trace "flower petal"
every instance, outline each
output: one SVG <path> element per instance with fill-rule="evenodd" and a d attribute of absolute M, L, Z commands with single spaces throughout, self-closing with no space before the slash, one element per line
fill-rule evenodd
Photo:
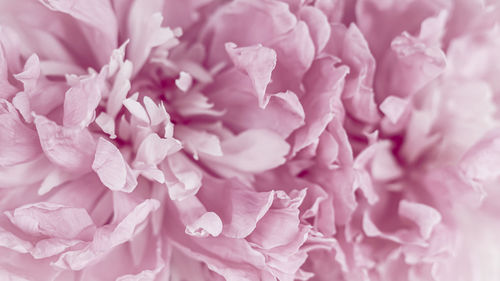
<path fill-rule="evenodd" d="M 50 161 L 64 169 L 84 171 L 89 170 L 91 166 L 93 154 L 95 150 L 95 142 L 90 133 L 87 129 L 71 128 L 61 127 L 54 122 L 42 116 L 35 115 L 35 124 L 43 151 Z"/>
<path fill-rule="evenodd" d="M 92 168 L 97 174 L 103 184 L 112 190 L 117 190 L 127 192 L 131 192 L 137 186 L 137 181 L 132 173 L 131 169 L 125 161 L 120 151 L 111 143 L 103 138 L 99 138 L 97 145 L 95 156 L 94 160 L 92 164 Z"/>

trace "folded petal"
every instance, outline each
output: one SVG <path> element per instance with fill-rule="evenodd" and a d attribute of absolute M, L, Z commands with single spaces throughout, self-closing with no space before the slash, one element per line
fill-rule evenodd
<path fill-rule="evenodd" d="M 89 42 L 100 42 L 99 47 L 95 44 L 90 44 L 99 63 L 102 64 L 106 63 L 112 50 L 116 48 L 118 36 L 118 30 L 117 21 L 110 3 L 109 1 L 84 1 L 78 0 L 74 1 L 66 0 L 62 1 L 48 0 L 40 0 L 44 5 L 53 10 L 68 14 L 69 15 L 82 22 L 83 30 Z"/>
<path fill-rule="evenodd" d="M 476 181 L 484 182 L 498 178 L 500 174 L 497 168 L 498 164 L 500 149 L 500 137 L 498 132 L 494 131 L 482 138 L 479 142 L 469 149 L 460 162 L 460 168 L 467 178 Z"/>
<path fill-rule="evenodd" d="M 100 138 L 97 144 L 94 160 L 92 164 L 92 168 L 98 175 L 102 183 L 110 189 L 119 191 L 130 192 L 136 187 L 137 181 L 131 169 L 125 161 L 121 153 L 116 146 L 103 138 Z"/>
<path fill-rule="evenodd" d="M 163 103 L 157 104 L 149 97 L 145 96 L 143 100 L 146 110 L 150 119 L 152 127 L 162 123 L 163 122 L 168 120 L 169 122 L 170 117 L 168 113 L 167 113 Z"/>
<path fill-rule="evenodd" d="M 67 249 L 76 245 L 82 241 L 80 240 L 73 240 L 57 238 L 50 238 L 48 239 L 44 239 L 37 242 L 30 252 L 31 255 L 36 259 L 41 259 L 54 256 L 63 252 Z"/>
<path fill-rule="evenodd" d="M 306 23 L 302 21 L 298 21 L 292 30 L 289 32 L 280 36 L 273 40 L 269 47 L 274 49 L 277 54 L 277 60 L 276 67 L 273 73 L 272 82 L 269 86 L 271 92 L 283 92 L 287 90 L 290 90 L 298 93 L 301 89 L 300 81 L 302 81 L 304 75 L 311 66 L 313 62 L 315 54 L 315 47 L 308 27 Z"/>
<path fill-rule="evenodd" d="M 403 114 L 408 105 L 408 103 L 406 100 L 399 98 L 395 96 L 388 96 L 380 105 L 380 109 L 390 121 L 394 124 L 396 124 L 399 120 Z"/>
<path fill-rule="evenodd" d="M 39 58 L 35 53 L 29 57 L 25 63 L 24 67 L 23 72 L 14 75 L 15 78 L 23 83 L 24 91 L 31 92 L 35 90 L 35 87 L 40 76 L 40 62 Z"/>
<path fill-rule="evenodd" d="M 26 233 L 34 235 L 43 235 L 53 237 L 71 239 L 79 236 L 84 230 L 95 227 L 93 221 L 85 209 L 72 207 L 46 202 L 42 202 L 23 206 L 15 209 L 14 211 L 8 211 L 5 213 L 13 224 Z"/>
<path fill-rule="evenodd" d="M 178 151 L 182 148 L 182 144 L 177 140 L 173 138 L 161 138 L 155 133 L 150 134 L 142 141 L 137 150 L 135 161 L 140 162 L 151 165 L 156 165 L 163 161 L 165 157 L 174 153 Z"/>
<path fill-rule="evenodd" d="M 402 34 L 391 41 L 391 50 L 381 64 L 377 79 L 378 79 L 377 88 L 379 95 L 395 95 L 401 97 L 406 97 L 415 93 L 434 79 L 444 71 L 446 66 L 446 59 L 444 53 L 438 46 L 428 45 L 420 38 L 414 37 L 407 33 Z"/>
<path fill-rule="evenodd" d="M 336 61 L 331 59 L 327 59 L 317 60 L 306 75 L 305 79 L 305 83 L 308 94 L 301 101 L 304 108 L 305 116 L 305 125 L 298 129 L 294 134 L 293 154 L 307 146 L 317 141 L 319 137 L 329 123 L 334 117 L 343 118 L 342 113 L 338 108 L 340 101 L 340 95 L 344 86 L 346 76 L 348 72 L 348 68 L 335 66 Z"/>
<path fill-rule="evenodd" d="M 254 173 L 263 171 L 277 167 L 285 162 L 285 157 L 288 153 L 290 148 L 289 144 L 285 141 L 277 134 L 267 130 L 261 130 L 256 129 L 245 131 L 234 137 L 225 140 L 221 143 L 223 155 L 219 157 L 213 156 L 208 156 L 204 158 L 213 165 L 217 165 L 219 172 L 225 173 L 226 169 Z"/>
<path fill-rule="evenodd" d="M 115 120 L 111 118 L 112 117 L 104 112 L 101 112 L 97 117 L 95 120 L 96 124 L 101 128 L 103 132 L 109 135 L 111 139 L 112 139 L 116 138 L 115 131 Z"/>
<path fill-rule="evenodd" d="M 328 41 L 331 32 L 331 28 L 326 14 L 322 12 L 320 8 L 309 6 L 305 6 L 300 9 L 299 15 L 300 19 L 307 23 L 312 38 L 315 46 L 316 54 L 319 54 L 325 47 Z"/>
<path fill-rule="evenodd" d="M 150 120 L 148 115 L 145 109 L 137 100 L 132 97 L 124 100 L 123 99 L 123 104 L 132 115 L 135 118 L 145 124 L 149 124 Z"/>
<path fill-rule="evenodd" d="M 25 163 L 36 158 L 40 155 L 42 151 L 35 131 L 26 126 L 19 118 L 14 108 L 11 104 L 4 100 L 5 101 L 0 101 L 0 131 L 2 132 L 0 135 L 0 166 L 11 166 L 17 164 Z"/>
<path fill-rule="evenodd" d="M 222 231 L 222 224 L 221 220 L 218 215 L 212 212 L 206 212 L 198 218 L 192 223 L 186 226 L 186 232 L 187 234 L 201 237 L 205 237 L 209 234 L 214 237 L 218 236 Z"/>
<path fill-rule="evenodd" d="M 264 47 L 261 45 L 246 47 L 238 47 L 233 43 L 227 43 L 225 46 L 230 57 L 237 69 L 246 73 L 252 82 L 259 105 L 263 109 L 269 101 L 269 97 L 266 93 L 266 89 L 271 80 L 272 71 L 273 71 L 276 65 L 276 52 L 272 49 Z"/>
<path fill-rule="evenodd" d="M 73 170 L 85 171 L 90 169 L 95 148 L 95 142 L 90 133 L 87 129 L 73 128 L 68 128 L 57 125 L 56 123 L 42 116 L 37 115 L 34 122 L 39 136 L 40 143 L 45 154 L 50 161 L 62 168 Z"/>
<path fill-rule="evenodd" d="M 245 238 L 253 232 L 259 221 L 268 211 L 274 199 L 274 192 L 256 192 L 236 180 L 219 180 L 207 176 L 203 178 L 203 188 L 198 192 L 197 196 L 206 208 L 217 213 L 221 220 L 223 225 L 222 235 L 232 238 Z"/>
<path fill-rule="evenodd" d="M 117 224 L 113 226 L 105 226 L 97 229 L 92 242 L 88 242 L 83 248 L 66 252 L 61 255 L 57 261 L 52 264 L 55 266 L 64 269 L 78 270 L 82 269 L 92 262 L 101 257 L 115 247 L 126 242 L 134 237 L 138 228 L 148 217 L 150 213 L 158 209 L 160 203 L 156 200 L 148 199 L 139 204 L 122 220 Z"/>
<path fill-rule="evenodd" d="M 411 202 L 406 200 L 399 201 L 398 213 L 401 217 L 406 218 L 414 222 L 418 226 L 421 236 L 425 239 L 429 238 L 435 226 L 441 222 L 441 216 L 439 212 L 433 208 L 427 205 L 418 203 Z"/>
<path fill-rule="evenodd" d="M 162 163 L 160 168 L 165 176 L 165 183 L 168 189 L 169 196 L 173 200 L 179 200 L 181 201 L 197 193 L 201 186 L 202 173 L 198 169 L 194 168 L 187 158 L 183 155 L 175 154 Z"/>
<path fill-rule="evenodd" d="M 348 28 L 338 25 L 334 26 L 333 34 L 330 39 L 333 46 L 329 46 L 332 50 L 349 68 L 349 74 L 346 79 L 345 89 L 342 96 L 346 110 L 351 115 L 356 119 L 368 123 L 375 123 L 378 119 L 378 112 L 373 89 L 372 90 L 375 72 L 375 60 L 372 54 L 363 34 L 353 22 Z M 342 44 L 335 43 L 342 39 Z"/>
<path fill-rule="evenodd" d="M 116 75 L 114 79 L 114 83 L 112 88 L 108 95 L 108 101 L 106 105 L 106 110 L 109 115 L 114 118 L 119 112 L 122 107 L 123 103 L 126 98 L 131 86 L 129 79 L 131 78 L 132 72 L 133 67 L 131 61 L 125 60 L 121 65 L 115 67 L 119 68 Z M 112 63 L 109 63 L 110 73 L 114 67 Z M 113 51 L 119 53 L 124 51 L 120 49 Z"/>
<path fill-rule="evenodd" d="M 204 131 L 195 130 L 185 126 L 180 125 L 175 127 L 175 136 L 180 140 L 187 151 L 193 153 L 193 158 L 197 160 L 199 157 L 199 153 L 204 154 L 215 156 L 221 156 L 223 155 L 219 138 L 217 136 Z"/>
<path fill-rule="evenodd" d="M 192 77 L 189 73 L 182 71 L 181 71 L 179 75 L 179 78 L 175 80 L 175 83 L 178 88 L 182 91 L 184 92 L 188 91 L 191 86 L 193 82 L 193 78 Z"/>
<path fill-rule="evenodd" d="M 0 228 L 0 246 L 3 247 L 10 249 L 19 253 L 28 253 L 33 247 L 32 243 L 31 243 L 20 238 L 8 231 L 1 227 Z"/>
<path fill-rule="evenodd" d="M 175 43 L 176 39 L 176 32 L 167 27 L 161 27 L 163 20 L 162 14 L 158 12 L 161 8 L 162 5 L 160 1 L 152 1 L 146 4 L 136 1 L 131 6 L 128 21 L 128 36 L 131 40 L 129 48 L 127 51 L 127 57 L 131 60 L 134 65 L 133 75 L 137 74 L 144 64 L 151 52 L 152 48 L 157 47 L 170 41 Z"/>
<path fill-rule="evenodd" d="M 289 196 L 282 191 L 276 191 L 274 201 L 269 211 L 259 221 L 256 228 L 249 237 L 249 241 L 251 241 L 266 249 L 270 249 L 276 247 L 284 245 L 292 241 L 296 236 L 297 232 L 299 232 L 299 212 L 298 208 L 302 202 L 305 196 L 305 190 L 301 190 L 303 191 Z"/>
<path fill-rule="evenodd" d="M 7 61 L 5 57 L 5 53 L 2 47 L 2 45 L 0 42 L 0 98 L 8 98 L 16 93 L 17 89 L 12 85 L 10 83 L 8 80 L 8 65 Z"/>
<path fill-rule="evenodd" d="M 213 65 L 228 57 L 224 50 L 224 45 L 228 42 L 233 42 L 239 46 L 249 46 L 261 43 L 265 44 L 280 35 L 289 31 L 295 26 L 297 21 L 294 15 L 290 11 L 287 4 L 277 1 L 271 1 L 267 0 L 263 1 L 238 0 L 225 5 L 212 16 L 203 30 L 201 36 L 202 40 L 207 41 L 209 56 L 209 65 Z M 250 26 L 255 26 L 251 33 L 241 33 L 240 30 L 246 30 Z"/>
<path fill-rule="evenodd" d="M 257 129 L 268 129 L 277 133 L 286 138 L 296 129 L 304 124 L 305 113 L 301 103 L 296 93 L 289 90 L 283 92 L 266 94 L 268 102 L 264 108 L 260 107 L 255 98 L 255 91 L 253 85 L 245 75 L 239 71 L 232 69 L 217 76 L 213 84 L 206 93 L 214 103 L 217 108 L 224 108 L 220 118 L 229 126 L 239 130 L 244 130 L 252 128 Z"/>
<path fill-rule="evenodd" d="M 86 77 L 79 81 L 78 84 L 70 88 L 65 94 L 64 107 L 64 113 L 63 122 L 64 126 L 70 127 L 74 126 L 82 128 L 86 127 L 95 119 L 95 111 L 101 99 L 101 93 L 103 86 L 104 88 L 102 75 L 94 75 L 96 74 Z"/>

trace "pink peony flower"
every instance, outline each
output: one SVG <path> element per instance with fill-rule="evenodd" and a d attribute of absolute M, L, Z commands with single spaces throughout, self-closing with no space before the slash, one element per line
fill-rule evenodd
<path fill-rule="evenodd" d="M 500 2 L 493 0 L 350 0 L 16 0 L 0 0 L 0 280 L 51 280 L 55 281 L 128 280 L 328 281 L 487 281 L 500 280 L 499 208 L 500 190 L 500 54 Z"/>

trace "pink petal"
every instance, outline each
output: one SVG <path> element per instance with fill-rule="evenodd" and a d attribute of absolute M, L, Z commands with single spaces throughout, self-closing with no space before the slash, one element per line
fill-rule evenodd
<path fill-rule="evenodd" d="M 95 111 L 101 99 L 101 89 L 103 86 L 103 77 L 94 75 L 93 76 L 84 78 L 76 85 L 70 88 L 66 93 L 64 103 L 64 113 L 63 124 L 69 127 L 76 126 L 81 128 L 86 127 L 95 119 Z"/>
<path fill-rule="evenodd" d="M 143 123 L 148 124 L 150 123 L 150 120 L 146 111 L 142 105 L 138 102 L 132 98 L 128 98 L 123 101 L 123 104 L 132 115 Z"/>
<path fill-rule="evenodd" d="M 402 199 L 399 203 L 398 213 L 401 217 L 406 218 L 416 223 L 419 229 L 421 236 L 425 239 L 429 238 L 435 226 L 441 222 L 441 216 L 439 212 L 430 206 L 418 203 L 410 202 Z"/>
<path fill-rule="evenodd" d="M 460 167 L 464 174 L 470 179 L 476 181 L 484 181 L 493 180 L 499 177 L 500 174 L 497 168 L 499 158 L 498 156 L 500 152 L 500 141 L 498 132 L 494 131 L 487 135 L 476 144 L 465 154 L 460 163 Z"/>
<path fill-rule="evenodd" d="M 399 98 L 395 96 L 388 96 L 380 105 L 380 109 L 390 121 L 394 124 L 396 124 L 403 114 L 407 107 L 408 103 L 406 100 Z"/>
<path fill-rule="evenodd" d="M 176 85 L 181 91 L 186 92 L 191 86 L 193 82 L 192 76 L 190 74 L 183 71 L 181 71 L 179 75 L 179 78 L 175 80 L 175 83 Z"/>
<path fill-rule="evenodd" d="M 95 44 L 91 45 L 94 50 L 94 52 L 101 64 L 107 62 L 110 54 L 117 44 L 117 38 L 118 28 L 116 19 L 110 3 L 109 1 L 84 1 L 80 0 L 74 1 L 62 0 L 64 1 L 44 0 L 40 0 L 44 5 L 53 10 L 68 14 L 78 20 L 84 23 L 83 28 L 84 33 L 90 42 L 97 40 L 102 43 L 98 48 Z"/>
<path fill-rule="evenodd" d="M 35 53 L 29 57 L 24 66 L 23 72 L 14 75 L 15 78 L 23 83 L 24 91 L 29 92 L 34 90 L 40 76 L 40 62 L 38 57 Z"/>
<path fill-rule="evenodd" d="M 26 233 L 34 235 L 44 235 L 54 237 L 71 239 L 77 237 L 85 230 L 94 227 L 94 223 L 85 209 L 71 207 L 45 202 L 22 206 L 12 211 L 5 212 L 11 222 Z"/>
<path fill-rule="evenodd" d="M 150 98 L 146 96 L 145 96 L 143 100 L 143 102 L 149 117 L 151 121 L 151 126 L 155 126 L 170 119 L 170 117 L 165 108 L 162 102 L 158 105 Z"/>
<path fill-rule="evenodd" d="M 0 185 L 5 188 L 12 187 L 16 187 L 30 185 L 39 183 L 43 181 L 51 171 L 53 168 L 50 161 L 42 154 L 37 157 L 33 160 L 28 162 L 8 167 L 0 167 Z"/>
<path fill-rule="evenodd" d="M 111 143 L 103 138 L 99 138 L 97 145 L 95 156 L 94 160 L 92 164 L 92 168 L 97 174 L 103 184 L 112 190 L 116 190 L 130 192 L 137 186 L 137 182 L 130 168 L 123 158 L 121 152 Z"/>
<path fill-rule="evenodd" d="M 31 114 L 32 110 L 31 108 L 30 99 L 29 95 L 25 92 L 20 92 L 16 94 L 16 96 L 12 99 L 12 103 L 22 116 L 26 122 L 32 123 L 33 121 L 33 117 Z"/>
<path fill-rule="evenodd" d="M 148 199 L 139 204 L 122 220 L 117 225 L 110 227 L 101 227 L 95 233 L 93 241 L 89 243 L 81 249 L 68 251 L 61 255 L 57 261 L 53 265 L 63 269 L 79 270 L 108 252 L 113 248 L 131 239 L 135 236 L 137 227 L 148 218 L 149 214 L 159 208 L 159 202 L 152 199 Z"/>
<path fill-rule="evenodd" d="M 259 105 L 261 108 L 265 108 L 270 99 L 266 94 L 266 89 L 271 80 L 271 75 L 276 65 L 276 52 L 272 49 L 264 47 L 260 45 L 247 47 L 242 47 L 238 48 L 235 43 L 227 43 L 225 46 L 228 53 L 235 66 L 241 71 L 245 72 L 248 75 L 252 82 Z"/>
<path fill-rule="evenodd" d="M 203 186 L 207 188 L 202 188 L 197 195 L 205 207 L 217 213 L 222 221 L 223 226 L 222 235 L 233 238 L 244 238 L 251 234 L 259 221 L 268 211 L 274 199 L 274 192 L 257 192 L 250 190 L 245 186 L 236 180 L 225 180 L 223 181 L 204 177 Z M 227 204 L 222 202 L 228 202 Z"/>
<path fill-rule="evenodd" d="M 188 152 L 193 153 L 193 158 L 198 161 L 199 155 L 198 153 L 211 155 L 214 156 L 221 156 L 223 155 L 219 138 L 217 136 L 204 131 L 195 130 L 185 126 L 180 125 L 175 127 L 175 136 L 183 143 L 184 147 Z"/>
<path fill-rule="evenodd" d="M 305 196 L 305 190 L 302 192 L 294 196 L 296 197 L 289 197 L 286 193 L 279 191 L 275 193 L 275 198 L 270 210 L 266 213 L 258 223 L 254 232 L 249 236 L 249 240 L 257 244 L 266 249 L 268 249 L 284 245 L 291 241 L 295 236 L 299 230 L 299 213 L 298 208 Z"/>
<path fill-rule="evenodd" d="M 153 165 L 157 165 L 164 160 L 166 156 L 170 155 L 178 151 L 182 148 L 182 144 L 177 140 L 173 138 L 161 138 L 155 133 L 150 134 L 142 141 L 137 150 L 135 161 Z"/>
<path fill-rule="evenodd" d="M 316 62 L 311 68 L 305 78 L 306 87 L 309 93 L 302 101 L 305 114 L 305 125 L 296 131 L 294 135 L 294 141 L 293 152 L 294 154 L 317 140 L 327 125 L 334 117 L 335 107 L 337 103 L 344 85 L 344 79 L 348 72 L 348 68 L 344 67 L 337 68 L 334 66 L 335 62 L 329 59 L 324 59 Z"/>
<path fill-rule="evenodd" d="M 186 233 L 190 235 L 196 236 L 203 237 L 207 236 L 209 234 L 214 237 L 218 236 L 222 231 L 222 224 L 221 220 L 218 215 L 212 212 L 207 212 L 202 215 L 191 224 L 186 226 Z"/>
<path fill-rule="evenodd" d="M 106 110 L 108 114 L 112 117 L 116 117 L 116 116 L 122 107 L 124 101 L 131 87 L 130 81 L 129 80 L 132 74 L 132 63 L 129 61 L 124 61 L 122 65 L 121 65 L 115 78 L 115 82 L 110 92 L 109 91 L 108 101 L 106 105 Z M 112 64 L 110 64 L 111 69 Z"/>
<path fill-rule="evenodd" d="M 277 167 L 285 162 L 285 157 L 288 153 L 290 148 L 289 144 L 282 139 L 279 135 L 267 130 L 256 130 L 248 130 L 232 138 L 225 140 L 221 143 L 223 156 L 217 157 L 207 155 L 206 159 L 215 165 L 217 165 L 222 173 L 227 169 L 245 172 L 260 172 Z"/>
<path fill-rule="evenodd" d="M 96 124 L 101 128 L 103 132 L 109 135 L 111 139 L 112 139 L 116 138 L 115 131 L 115 123 L 114 119 L 112 119 L 110 115 L 106 114 L 105 112 L 101 112 L 97 117 L 95 120 Z"/>
<path fill-rule="evenodd" d="M 95 150 L 95 142 L 87 129 L 71 128 L 61 127 L 54 122 L 41 116 L 36 115 L 34 120 L 43 151 L 50 161 L 62 168 L 82 171 L 89 170 L 91 166 L 93 154 Z"/>
<path fill-rule="evenodd" d="M 232 2 L 218 10 L 210 19 L 202 32 L 202 40 L 210 40 L 208 47 L 210 61 L 208 65 L 213 65 L 228 57 L 224 51 L 224 45 L 228 42 L 233 42 L 239 46 L 249 46 L 261 43 L 268 43 L 279 35 L 284 34 L 291 30 L 296 25 L 297 19 L 290 11 L 287 4 L 277 1 L 261 1 L 241 0 L 243 1 Z M 248 26 L 259 26 L 248 33 L 241 33 L 240 30 L 246 30 Z"/>
<path fill-rule="evenodd" d="M 0 98 L 8 98 L 16 93 L 17 89 L 13 86 L 12 86 L 8 80 L 8 66 L 7 61 L 5 58 L 5 54 L 3 48 L 1 48 L 2 44 L 0 44 Z"/>
<path fill-rule="evenodd" d="M 404 97 L 409 96 L 415 93 L 443 72 L 446 66 L 446 61 L 444 53 L 439 47 L 433 46 L 429 46 L 423 42 L 421 38 L 417 38 L 413 37 L 406 32 L 392 40 L 391 47 L 391 51 L 381 66 L 380 76 L 381 86 L 376 89 L 385 93 Z"/>
<path fill-rule="evenodd" d="M 197 193 L 201 186 L 202 173 L 198 169 L 194 168 L 188 159 L 182 155 L 174 154 L 160 165 L 165 177 L 165 183 L 168 189 L 170 199 L 181 201 Z"/>
<path fill-rule="evenodd" d="M 233 126 L 239 130 L 243 130 L 252 128 L 267 129 L 276 132 L 286 138 L 296 129 L 304 124 L 305 113 L 297 94 L 291 91 L 281 92 L 274 94 L 267 94 L 268 102 L 265 108 L 261 108 L 255 100 L 255 91 L 249 79 L 239 71 L 231 70 L 217 76 L 214 85 L 207 94 L 217 107 L 224 108 L 224 111 L 221 117 L 227 125 Z"/>
<path fill-rule="evenodd" d="M 48 238 L 50 239 L 45 239 L 38 241 L 29 253 L 36 259 L 41 259 L 54 256 L 63 252 L 67 249 L 76 245 L 82 241 L 78 240 L 72 240 L 57 238 Z"/>
<path fill-rule="evenodd" d="M 129 32 L 128 37 L 132 39 L 126 55 L 128 56 L 134 65 L 133 75 L 137 74 L 146 61 L 152 48 L 165 44 L 169 41 L 175 40 L 175 33 L 169 28 L 160 27 L 163 21 L 163 16 L 158 11 L 162 5 L 159 1 L 153 1 L 147 4 L 135 2 L 131 5 L 128 21 L 128 26 Z"/>
<path fill-rule="evenodd" d="M 19 253 L 28 253 L 33 247 L 33 246 L 30 242 L 23 240 L 12 233 L 0 227 L 0 246 L 3 247 L 10 249 Z"/>
<path fill-rule="evenodd" d="M 319 9 L 315 7 L 308 6 L 304 6 L 300 11 L 299 15 L 301 20 L 305 21 L 310 29 L 311 37 L 314 43 L 316 51 L 316 54 L 320 53 L 325 47 L 327 43 L 330 36 L 331 29 L 326 15 Z"/>
<path fill-rule="evenodd" d="M 201 115 L 214 116 L 220 116 L 225 114 L 225 111 L 218 110 L 214 109 L 214 104 L 204 95 L 200 93 L 193 92 L 189 92 L 180 97 L 174 101 L 174 105 L 182 116 L 189 117 Z"/>
<path fill-rule="evenodd" d="M 272 48 L 277 52 L 277 64 L 272 76 L 273 81 L 269 87 L 275 92 L 283 92 L 287 90 L 291 90 L 297 93 L 300 91 L 301 87 L 299 81 L 302 81 L 304 75 L 312 65 L 315 53 L 315 46 L 310 34 L 309 29 L 306 23 L 300 20 L 291 31 L 276 38 L 270 46 Z"/>
<path fill-rule="evenodd" d="M 337 40 L 343 40 L 343 44 L 335 46 L 341 48 L 338 55 L 350 68 L 349 75 L 346 80 L 345 89 L 343 95 L 346 111 L 351 114 L 357 119 L 365 122 L 372 123 L 377 121 L 379 117 L 373 89 L 372 90 L 375 71 L 375 60 L 371 52 L 363 34 L 353 22 L 348 28 L 336 26 L 335 35 L 330 38 L 333 44 Z"/>
<path fill-rule="evenodd" d="M 0 101 L 0 122 L 0 131 L 2 132 L 0 135 L 0 166 L 10 166 L 27 162 L 36 158 L 42 152 L 39 141 L 37 139 L 36 132 L 25 125 L 18 117 L 16 111 L 12 105 L 6 101 Z"/>

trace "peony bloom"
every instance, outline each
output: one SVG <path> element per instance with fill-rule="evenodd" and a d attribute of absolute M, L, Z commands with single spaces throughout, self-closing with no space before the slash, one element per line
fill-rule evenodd
<path fill-rule="evenodd" d="M 499 207 L 500 193 L 500 2 L 491 0 L 16 0 L 0 0 L 0 280 L 85 281 L 95 280 L 246 281 L 331 281 L 500 281 Z"/>

